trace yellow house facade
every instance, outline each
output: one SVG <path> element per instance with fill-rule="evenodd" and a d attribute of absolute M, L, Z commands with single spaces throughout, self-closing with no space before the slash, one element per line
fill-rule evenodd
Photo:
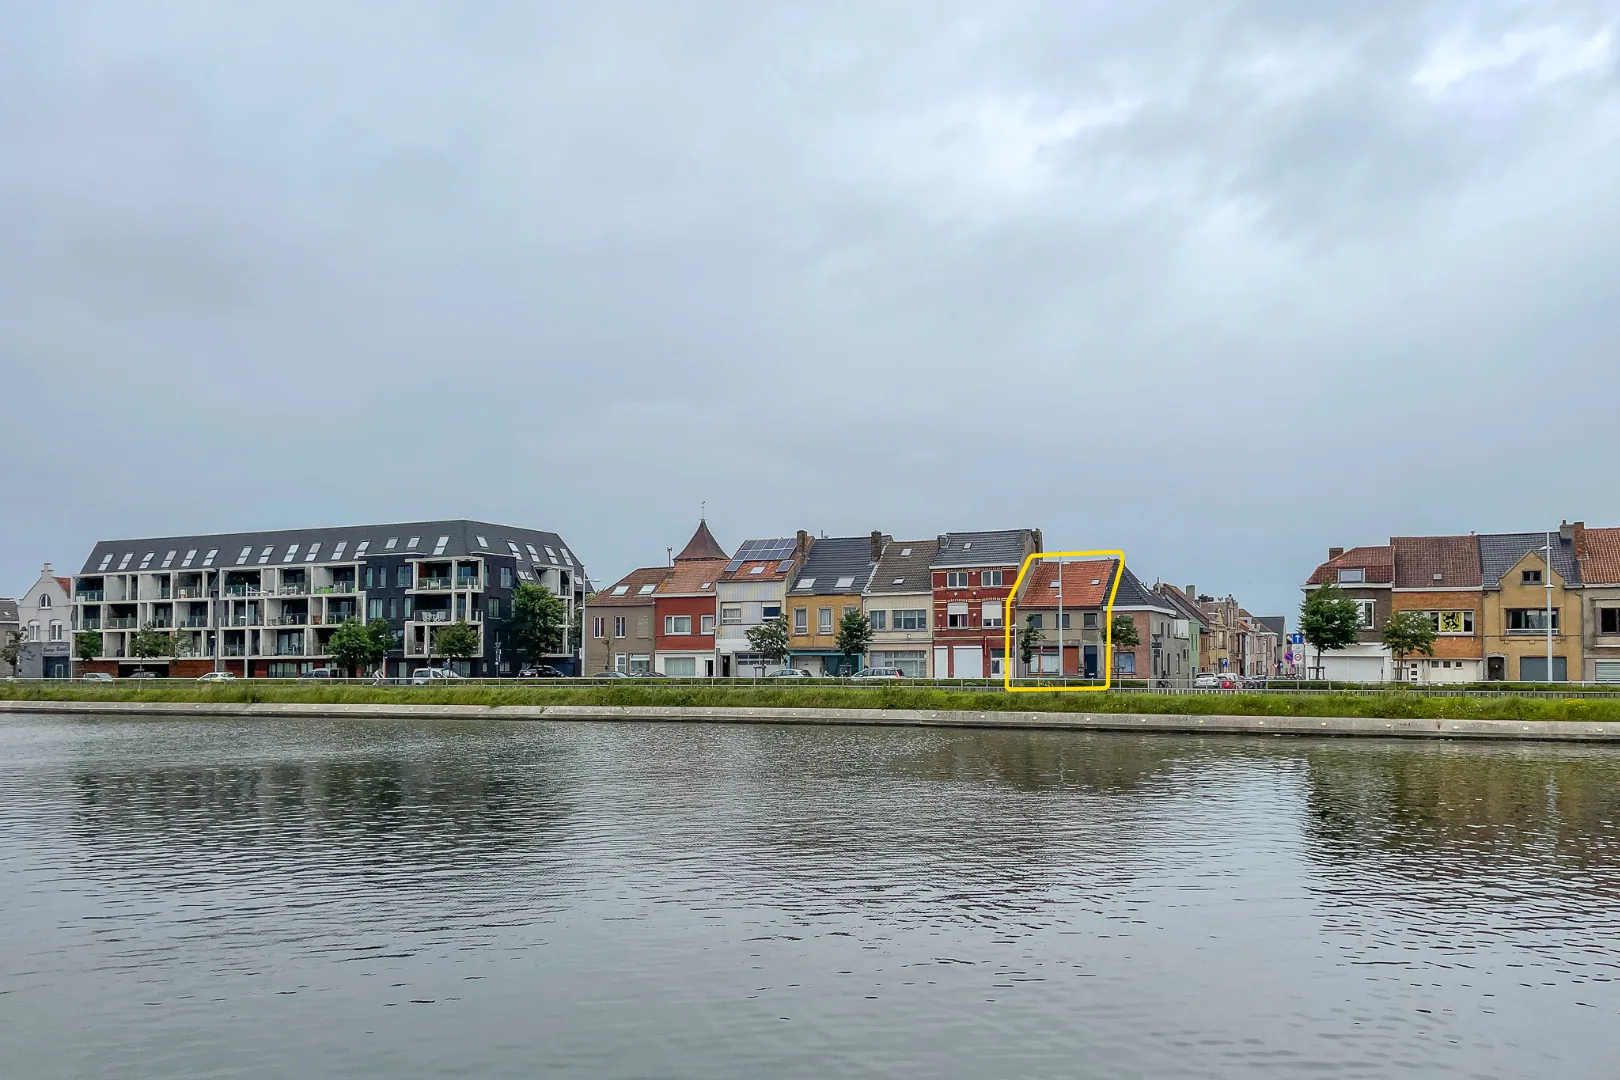
<path fill-rule="evenodd" d="M 876 531 L 865 537 L 815 538 L 796 577 L 786 592 L 783 609 L 788 619 L 789 641 L 788 665 L 818 675 L 852 674 L 865 666 L 865 656 L 846 657 L 837 650 L 838 625 L 848 612 L 862 612 L 863 594 L 890 538 Z"/>
<path fill-rule="evenodd" d="M 1486 680 L 1540 682 L 1548 680 L 1548 615 L 1550 585 L 1552 681 L 1567 681 L 1572 675 L 1579 680 L 1582 670 L 1582 605 L 1579 591 L 1568 586 L 1579 583 L 1571 544 L 1553 532 L 1551 562 L 1545 550 L 1545 534 L 1515 534 L 1479 537 L 1484 584 L 1483 605 L 1485 669 Z"/>

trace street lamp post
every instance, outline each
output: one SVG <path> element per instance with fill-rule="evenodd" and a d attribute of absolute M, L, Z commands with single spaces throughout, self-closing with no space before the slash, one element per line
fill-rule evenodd
<path fill-rule="evenodd" d="M 1057 625 L 1056 629 L 1057 637 L 1058 674 L 1060 682 L 1066 677 L 1064 661 L 1063 630 L 1063 592 L 1062 575 L 1063 561 L 1060 556 L 1057 563 L 1058 569 L 1057 581 L 1058 585 L 1058 598 Z"/>
<path fill-rule="evenodd" d="M 1545 578 L 1546 602 L 1546 637 L 1547 653 L 1546 681 L 1550 684 L 1553 680 L 1553 594 L 1552 571 L 1553 555 L 1552 538 L 1549 530 L 1547 534 Z"/>

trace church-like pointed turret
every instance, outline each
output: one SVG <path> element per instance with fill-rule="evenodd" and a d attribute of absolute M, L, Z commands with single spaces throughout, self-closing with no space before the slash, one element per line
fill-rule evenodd
<path fill-rule="evenodd" d="M 675 558 L 675 562 L 709 559 L 726 560 L 730 557 L 714 538 L 707 525 L 705 520 L 700 520 L 699 526 L 687 544 Z"/>

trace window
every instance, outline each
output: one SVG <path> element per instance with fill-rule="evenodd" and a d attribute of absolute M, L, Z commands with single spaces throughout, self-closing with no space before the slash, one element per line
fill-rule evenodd
<path fill-rule="evenodd" d="M 1038 630 L 1043 628 L 1043 616 L 1039 613 L 1028 615 L 1026 622 L 1029 628 Z"/>
<path fill-rule="evenodd" d="M 818 634 L 831 634 L 833 631 L 833 609 L 830 607 L 820 607 L 818 610 Z"/>
<path fill-rule="evenodd" d="M 178 554 L 177 550 L 169 550 L 166 554 L 161 564 L 161 569 L 167 569 L 172 565 L 173 561 Z"/>
<path fill-rule="evenodd" d="M 1527 569 L 1521 572 L 1521 584 L 1538 584 L 1542 583 L 1542 571 L 1538 569 Z"/>
<path fill-rule="evenodd" d="M 1059 658 L 1055 651 L 1051 653 L 1036 653 L 1031 658 L 1031 674 L 1059 674 Z"/>
<path fill-rule="evenodd" d="M 809 590 L 813 587 L 816 580 L 814 576 L 802 578 L 795 587 L 799 589 Z"/>
<path fill-rule="evenodd" d="M 405 596 L 402 603 L 403 617 L 408 620 L 412 615 L 413 611 L 413 596 Z"/>
<path fill-rule="evenodd" d="M 503 566 L 500 570 L 500 579 L 502 588 L 512 588 L 513 584 L 512 568 Z"/>
<path fill-rule="evenodd" d="M 98 568 L 98 572 L 106 571 L 111 562 L 113 555 L 111 553 L 104 555 L 104 556 Z"/>
<path fill-rule="evenodd" d="M 616 596 L 622 596 L 627 594 L 629 590 L 629 585 L 618 585 L 613 588 L 611 595 Z"/>
<path fill-rule="evenodd" d="M 1620 634 L 1620 608 L 1604 608 L 1599 610 L 1599 633 L 1604 634 Z"/>
<path fill-rule="evenodd" d="M 1363 629 L 1374 627 L 1376 617 L 1375 610 L 1375 601 L 1371 599 L 1352 599 L 1358 608 L 1360 624 Z"/>
<path fill-rule="evenodd" d="M 1474 630 L 1474 613 L 1470 611 L 1429 611 L 1423 613 L 1429 620 L 1438 634 L 1472 634 Z"/>
<path fill-rule="evenodd" d="M 749 573 L 751 575 L 760 575 L 764 573 L 765 567 L 761 565 L 750 568 Z"/>
<path fill-rule="evenodd" d="M 1082 614 L 1082 629 L 1097 629 L 1099 626 L 1099 614 L 1096 612 L 1086 612 Z"/>
<path fill-rule="evenodd" d="M 63 640 L 62 632 L 63 628 L 63 624 L 59 621 L 54 620 L 49 623 L 49 640 L 55 642 L 59 642 Z"/>
<path fill-rule="evenodd" d="M 155 555 L 155 552 L 147 552 L 144 556 L 138 568 L 143 570 L 148 568 Z"/>
<path fill-rule="evenodd" d="M 30 641 L 40 641 L 40 626 L 39 621 L 35 620 L 28 623 L 27 638 Z"/>
<path fill-rule="evenodd" d="M 893 613 L 893 629 L 898 630 L 928 630 L 928 615 L 926 609 L 895 609 Z"/>
<path fill-rule="evenodd" d="M 803 635 L 808 634 L 808 609 L 804 608 L 795 608 L 793 611 L 793 633 L 797 635 Z"/>
<path fill-rule="evenodd" d="M 448 545 L 449 536 L 441 536 L 436 539 L 433 555 L 443 555 Z"/>
<path fill-rule="evenodd" d="M 125 570 L 133 557 L 133 553 L 125 553 L 121 559 L 118 568 L 119 572 Z M 245 561 L 247 554 L 251 553 L 251 548 L 245 548 L 243 557 Z"/>
<path fill-rule="evenodd" d="M 665 617 L 665 635 L 689 635 L 692 631 L 692 620 L 690 615 L 671 615 Z"/>
<path fill-rule="evenodd" d="M 1002 627 L 1003 605 L 997 601 L 984 601 L 981 608 L 981 626 L 988 628 Z"/>
<path fill-rule="evenodd" d="M 781 617 L 781 606 L 778 604 L 763 604 L 761 610 L 763 620 L 771 620 Z"/>
<path fill-rule="evenodd" d="M 310 544 L 306 552 L 304 562 L 312 562 L 316 560 L 321 545 L 318 541 Z"/>
<path fill-rule="evenodd" d="M 383 617 L 384 603 L 381 598 L 373 598 L 368 600 L 367 607 L 368 619 L 377 619 Z"/>
<path fill-rule="evenodd" d="M 1115 653 L 1115 675 L 1134 675 L 1136 671 L 1136 655 L 1134 651 L 1121 651 Z"/>
<path fill-rule="evenodd" d="M 408 565 L 401 565 L 396 568 L 396 585 L 399 587 L 409 587 L 411 579 L 410 576 L 410 569 Z"/>
<path fill-rule="evenodd" d="M 638 595 L 648 595 L 652 594 L 656 586 L 652 584 L 644 584 L 638 590 Z"/>
<path fill-rule="evenodd" d="M 705 614 L 700 617 L 700 634 L 712 636 L 715 632 L 715 615 Z"/>
<path fill-rule="evenodd" d="M 366 555 L 369 547 L 369 540 L 365 540 L 358 543 L 353 556 L 357 559 Z"/>
<path fill-rule="evenodd" d="M 720 611 L 720 620 L 723 625 L 734 625 L 742 623 L 742 605 L 722 605 Z"/>
<path fill-rule="evenodd" d="M 986 570 L 981 572 L 980 577 L 980 583 L 982 587 L 1001 587 L 1003 584 L 1003 570 Z"/>
<path fill-rule="evenodd" d="M 868 612 L 868 618 L 871 626 L 874 631 L 881 631 L 887 629 L 887 610 L 877 609 Z"/>
<path fill-rule="evenodd" d="M 1071 629 L 1071 613 L 1065 611 L 1061 616 L 1061 628 L 1066 630 Z"/>
<path fill-rule="evenodd" d="M 1547 633 L 1547 612 L 1545 608 L 1509 609 L 1507 613 L 1507 633 Z M 1551 613 L 1551 626 L 1554 633 L 1560 632 L 1559 619 L 1560 609 L 1554 608 Z"/>
<path fill-rule="evenodd" d="M 338 542 L 335 546 L 332 553 L 332 559 L 335 561 L 342 559 L 347 545 L 347 540 L 343 540 Z"/>
<path fill-rule="evenodd" d="M 296 560 L 298 549 L 298 543 L 289 544 L 283 560 L 284 563 L 290 563 Z"/>
<path fill-rule="evenodd" d="M 486 604 L 486 612 L 488 616 L 493 619 L 501 618 L 500 601 L 498 597 L 488 597 Z"/>
<path fill-rule="evenodd" d="M 47 594 L 43 594 L 40 596 L 38 606 L 43 609 L 51 608 L 51 597 Z"/>
<path fill-rule="evenodd" d="M 389 619 L 399 619 L 400 605 L 398 596 L 388 599 Z"/>
<path fill-rule="evenodd" d="M 197 553 L 197 549 L 189 549 L 181 563 L 182 568 L 188 568 L 192 565 Z"/>
<path fill-rule="evenodd" d="M 947 626 L 953 628 L 965 628 L 969 626 L 968 604 L 964 602 L 950 602 L 947 608 Z"/>
<path fill-rule="evenodd" d="M 627 617 L 623 616 L 615 616 L 613 620 L 613 627 L 614 637 L 619 638 L 623 638 L 627 636 Z"/>
<path fill-rule="evenodd" d="M 665 659 L 665 674 L 672 677 L 696 677 L 696 657 L 670 657 Z"/>
<path fill-rule="evenodd" d="M 946 588 L 951 589 L 955 589 L 968 588 L 970 576 L 967 572 L 948 572 L 946 575 Z"/>
<path fill-rule="evenodd" d="M 854 576 L 850 575 L 837 577 L 835 584 L 836 589 L 847 590 L 853 587 L 854 580 Z"/>
<path fill-rule="evenodd" d="M 630 655 L 628 663 L 628 671 L 632 674 L 643 674 L 652 669 L 651 666 L 650 658 L 645 655 Z"/>
<path fill-rule="evenodd" d="M 258 564 L 262 565 L 268 563 L 273 550 L 272 546 L 265 546 L 261 551 L 257 560 Z"/>
<path fill-rule="evenodd" d="M 488 550 L 489 546 L 487 539 L 483 535 L 478 535 L 475 537 L 480 549 Z"/>
<path fill-rule="evenodd" d="M 1365 579 L 1365 570 L 1360 568 L 1342 568 L 1336 571 L 1336 581 L 1341 584 L 1348 584 L 1363 583 Z"/>
<path fill-rule="evenodd" d="M 595 616 L 592 622 L 592 638 L 601 639 L 606 636 L 606 618 L 602 616 Z"/>
<path fill-rule="evenodd" d="M 419 544 L 420 538 L 419 536 L 411 536 L 407 542 L 407 550 L 415 550 Z"/>
<path fill-rule="evenodd" d="M 398 537 L 390 537 L 385 544 L 385 550 L 393 550 L 397 547 L 398 541 Z"/>

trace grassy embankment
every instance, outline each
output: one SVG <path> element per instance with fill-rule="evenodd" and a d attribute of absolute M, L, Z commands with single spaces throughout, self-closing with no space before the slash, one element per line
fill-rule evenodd
<path fill-rule="evenodd" d="M 1209 693 L 1170 695 L 1121 693 L 1011 694 L 1002 692 L 885 686 L 876 688 L 840 686 L 730 686 L 696 683 L 576 686 L 537 685 L 444 687 L 374 687 L 365 685 L 247 682 L 219 685 L 164 681 L 138 686 L 127 684 L 101 687 L 79 683 L 0 682 L 0 710 L 6 700 L 115 701 L 247 703 L 251 702 L 512 705 L 713 706 L 773 708 L 873 708 L 983 711 L 1122 712 L 1192 715 L 1331 716 L 1392 718 L 1620 721 L 1620 698 L 1491 697 L 1432 697 L 1398 691 L 1370 694 Z"/>

